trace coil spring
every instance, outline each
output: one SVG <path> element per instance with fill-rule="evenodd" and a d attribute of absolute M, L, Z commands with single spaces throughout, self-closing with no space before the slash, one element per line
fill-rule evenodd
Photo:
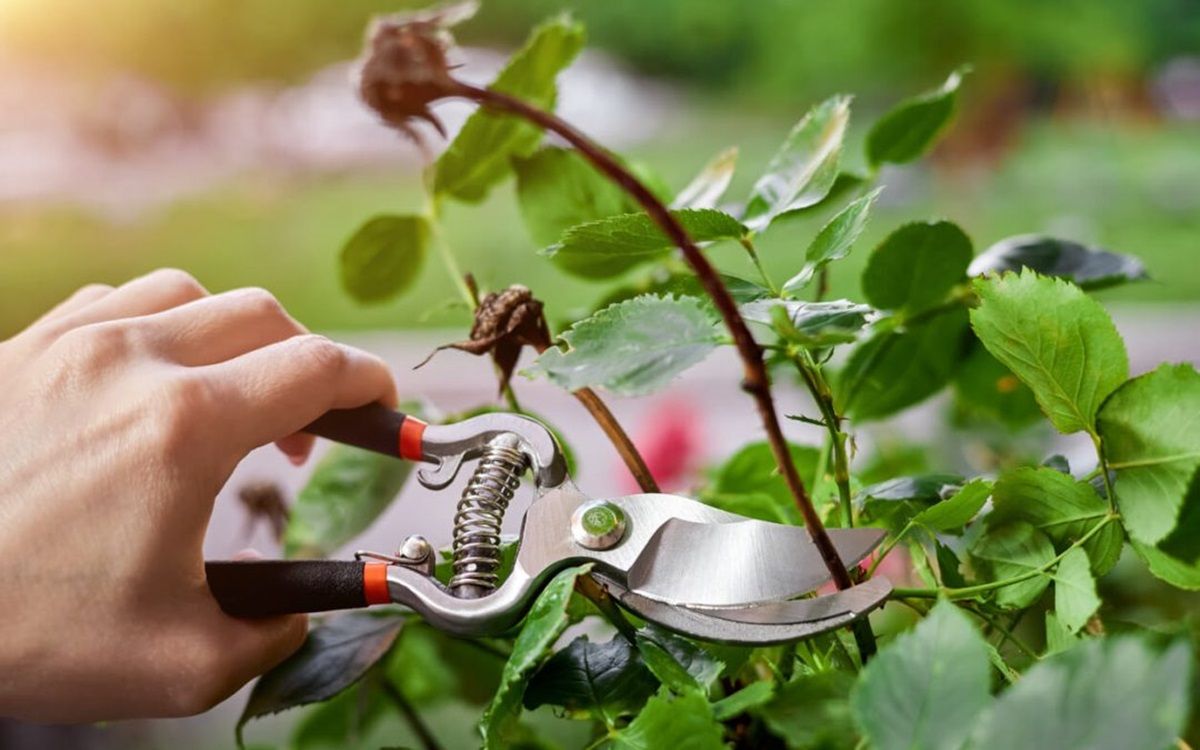
<path fill-rule="evenodd" d="M 501 435 L 490 442 L 483 452 L 477 466 L 458 503 L 453 528 L 453 574 L 449 586 L 453 595 L 464 598 L 480 598 L 496 588 L 500 561 L 500 531 L 505 512 L 519 485 L 520 478 L 528 466 L 528 458 L 519 449 L 519 440 L 514 435 Z"/>

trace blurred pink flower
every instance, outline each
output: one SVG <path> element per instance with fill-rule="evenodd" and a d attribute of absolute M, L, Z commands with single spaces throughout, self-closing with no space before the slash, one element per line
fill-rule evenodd
<path fill-rule="evenodd" d="M 700 411 L 680 399 L 663 399 L 652 406 L 632 438 L 663 492 L 677 490 L 687 485 L 702 458 L 703 434 Z M 632 476 L 621 463 L 618 473 L 623 491 L 638 492 L 639 488 Z"/>

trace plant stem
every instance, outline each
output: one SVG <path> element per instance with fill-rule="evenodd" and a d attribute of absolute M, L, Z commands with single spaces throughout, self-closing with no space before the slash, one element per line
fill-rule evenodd
<path fill-rule="evenodd" d="M 392 701 L 397 707 L 416 736 L 424 750 L 441 750 L 441 746 L 415 709 L 397 687 L 389 680 L 385 678 L 380 681 L 382 690 Z"/>
<path fill-rule="evenodd" d="M 582 576 L 576 579 L 575 588 L 579 593 L 593 602 L 605 617 L 628 643 L 636 648 L 636 628 L 628 620 L 623 613 L 614 603 L 607 590 L 590 576 Z"/>
<path fill-rule="evenodd" d="M 994 618 L 980 610 L 974 607 L 964 607 L 984 621 L 1002 635 L 999 645 L 1002 645 L 1006 641 L 1013 643 L 1017 648 L 1036 661 L 1040 659 L 1036 651 L 1026 644 L 1019 638 L 1015 634 L 1012 629 L 1004 626 Z"/>
<path fill-rule="evenodd" d="M 868 577 L 872 576 L 878 567 L 887 556 L 909 532 L 913 527 L 914 523 L 910 520 L 901 530 L 898 534 L 887 540 L 876 552 L 872 563 L 867 572 Z"/>
<path fill-rule="evenodd" d="M 571 393 L 590 413 L 612 443 L 642 491 L 648 493 L 657 493 L 661 491 L 644 459 L 622 426 L 597 394 L 591 388 L 582 388 Z"/>
<path fill-rule="evenodd" d="M 944 598 L 952 600 L 971 598 L 990 591 L 1019 583 L 1044 574 L 1054 567 L 1073 549 L 1081 546 L 1108 524 L 1118 518 L 1116 514 L 1110 513 L 1061 553 L 1046 563 L 1021 574 L 1007 579 L 961 588 L 942 588 L 932 589 L 894 588 L 890 598 Z"/>
<path fill-rule="evenodd" d="M 431 228 L 431 233 L 443 264 L 457 290 L 464 300 L 472 310 L 478 307 L 479 301 L 476 295 L 468 284 L 455 256 L 445 238 L 434 206 L 429 211 L 430 215 L 428 222 Z"/>
<path fill-rule="evenodd" d="M 800 510 L 811 538 L 838 588 L 849 589 L 853 583 L 822 523 L 792 461 L 775 409 L 762 350 L 754 338 L 715 269 L 666 206 L 634 175 L 607 151 L 557 116 L 504 93 L 453 80 L 447 93 L 469 99 L 493 110 L 519 116 L 563 138 L 596 168 L 635 199 L 664 233 L 679 249 L 717 309 L 730 333 L 743 362 L 743 389 L 755 399 L 766 434 L 784 479 Z"/>
<path fill-rule="evenodd" d="M 829 435 L 829 440 L 833 458 L 833 470 L 835 483 L 838 489 L 843 525 L 848 528 L 853 527 L 854 523 L 852 503 L 849 481 L 850 477 L 848 455 L 846 449 L 846 435 L 840 428 L 841 418 L 837 413 L 831 389 L 824 377 L 823 372 L 806 349 L 801 349 L 793 356 L 793 361 L 805 382 L 821 413 Z"/>
<path fill-rule="evenodd" d="M 1105 452 L 1102 439 L 1098 433 L 1094 430 L 1088 430 L 1093 442 L 1096 450 L 1098 461 L 1098 468 L 1102 476 L 1110 509 L 1113 513 L 1117 512 L 1116 499 L 1115 493 L 1111 477 L 1111 470 Z"/>
<path fill-rule="evenodd" d="M 739 242 L 747 252 L 752 262 L 759 274 L 764 284 L 771 292 L 773 296 L 779 296 L 780 292 L 766 271 L 750 237 L 739 238 Z"/>

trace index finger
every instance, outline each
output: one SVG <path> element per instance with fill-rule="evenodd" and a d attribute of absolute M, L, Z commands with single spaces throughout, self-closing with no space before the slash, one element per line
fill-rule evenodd
<path fill-rule="evenodd" d="M 233 420 L 234 439 L 247 450 L 275 441 L 297 432 L 331 409 L 347 409 L 379 401 L 393 408 L 397 402 L 395 383 L 389 369 L 379 358 L 355 348 L 336 343 L 322 336 L 310 334 L 294 337 L 263 347 L 221 363 L 199 368 L 221 402 L 247 418 Z"/>

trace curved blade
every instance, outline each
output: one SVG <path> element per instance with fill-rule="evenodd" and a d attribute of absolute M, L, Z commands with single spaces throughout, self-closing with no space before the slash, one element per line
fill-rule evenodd
<path fill-rule="evenodd" d="M 740 608 L 718 609 L 704 609 L 675 606 L 651 599 L 627 590 L 607 577 L 593 573 L 621 605 L 641 617 L 681 634 L 704 640 L 745 645 L 763 645 L 800 640 L 838 628 L 864 616 L 884 603 L 892 590 L 891 582 L 881 577 L 876 577 L 846 590 L 815 598 Z"/>
<path fill-rule="evenodd" d="M 673 605 L 712 606 L 736 606 L 789 599 L 814 590 L 829 580 L 829 575 L 818 551 L 804 528 L 750 520 L 728 523 L 697 523 L 676 518 L 665 522 L 653 535 L 629 570 L 627 578 L 627 589 L 643 597 Z M 828 531 L 844 565 L 850 569 L 863 560 L 885 537 L 880 529 L 857 529 L 832 529 Z"/>

